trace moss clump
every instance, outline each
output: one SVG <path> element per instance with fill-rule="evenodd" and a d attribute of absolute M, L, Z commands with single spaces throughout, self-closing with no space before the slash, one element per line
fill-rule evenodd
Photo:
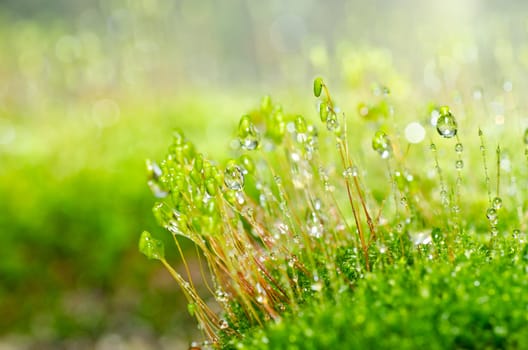
<path fill-rule="evenodd" d="M 446 346 L 455 348 L 510 347 L 524 344 L 525 317 L 515 310 L 526 310 L 528 300 L 522 295 L 522 272 L 526 270 L 525 235 L 528 202 L 523 192 L 514 197 L 501 196 L 501 186 L 507 186 L 510 192 L 519 189 L 517 179 L 528 172 L 521 153 L 508 151 L 510 168 L 506 180 L 501 175 L 504 150 L 520 149 L 521 138 L 497 147 L 494 161 L 490 158 L 484 133 L 480 131 L 472 138 L 462 134 L 455 114 L 448 106 L 430 109 L 437 123 L 429 129 L 430 143 L 424 142 L 427 131 L 421 123 L 412 120 L 402 137 L 393 114 L 397 105 L 386 88 L 376 90 L 376 104 L 386 106 L 381 116 L 349 121 L 330 95 L 328 87 L 320 77 L 313 82 L 317 108 L 324 132 L 302 115 L 288 113 L 266 96 L 259 107 L 241 118 L 233 145 L 233 157 L 222 166 L 197 152 L 193 144 L 178 130 L 167 155 L 160 163 L 148 161 L 149 185 L 159 201 L 154 208 L 155 217 L 173 236 L 180 253 L 179 238 L 184 237 L 193 242 L 200 254 L 200 271 L 205 286 L 222 309 L 220 314 L 214 313 L 205 299 L 199 296 L 191 272 L 182 254 L 187 276 L 179 275 L 165 259 L 160 259 L 180 285 L 205 336 L 214 346 L 229 348 L 331 348 L 340 346 L 417 348 Z M 477 182 L 465 172 L 464 161 L 472 162 L 482 157 L 482 181 Z M 507 303 L 513 300 L 521 301 L 520 309 L 509 307 Z M 500 274 L 508 275 L 501 286 L 497 281 Z M 466 197 L 474 189 L 478 195 Z"/>

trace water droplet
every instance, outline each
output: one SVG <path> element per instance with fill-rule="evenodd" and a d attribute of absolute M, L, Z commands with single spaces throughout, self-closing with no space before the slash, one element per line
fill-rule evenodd
<path fill-rule="evenodd" d="M 307 210 L 306 219 L 306 227 L 309 235 L 315 237 L 315 238 L 319 238 L 322 236 L 323 232 L 323 226 L 320 219 L 317 214 L 309 209 Z"/>
<path fill-rule="evenodd" d="M 358 175 L 358 170 L 357 166 L 351 166 L 347 168 L 342 172 L 343 177 L 348 178 L 357 177 Z"/>
<path fill-rule="evenodd" d="M 327 118 L 326 123 L 327 130 L 333 132 L 337 132 L 340 130 L 340 126 L 338 121 L 337 118 L 336 114 L 332 113 L 330 114 L 329 114 Z"/>
<path fill-rule="evenodd" d="M 459 170 L 463 168 L 464 166 L 463 160 L 457 160 L 455 164 L 457 170 Z"/>
<path fill-rule="evenodd" d="M 430 146 L 430 150 L 434 152 L 436 152 L 437 149 L 435 144 L 433 143 L 431 143 Z"/>
<path fill-rule="evenodd" d="M 497 220 L 497 213 L 496 209 L 492 208 L 489 208 L 486 213 L 486 217 L 487 217 L 489 221 L 493 222 Z"/>
<path fill-rule="evenodd" d="M 493 197 L 492 203 L 493 209 L 498 210 L 502 207 L 502 199 L 499 197 L 495 197 L 494 199 Z"/>
<path fill-rule="evenodd" d="M 426 245 L 431 244 L 433 240 L 431 234 L 431 230 L 427 230 L 429 231 L 418 232 L 411 235 L 412 242 L 416 245 Z"/>
<path fill-rule="evenodd" d="M 454 117 L 448 107 L 445 106 L 440 108 L 440 115 L 437 121 L 436 126 L 438 132 L 442 137 L 446 138 L 450 138 L 454 137 L 457 133 L 457 123 Z"/>
<path fill-rule="evenodd" d="M 189 348 L 189 350 L 202 350 L 202 349 L 199 344 L 198 342 L 192 342 Z"/>
<path fill-rule="evenodd" d="M 163 198 L 167 196 L 168 195 L 168 191 L 162 188 L 162 187 L 158 181 L 153 180 L 149 180 L 147 183 L 151 191 L 156 198 Z"/>
<path fill-rule="evenodd" d="M 289 259 L 288 260 L 288 266 L 291 268 L 293 268 L 297 262 L 298 261 L 296 256 L 295 255 L 291 255 L 293 256 Z"/>
<path fill-rule="evenodd" d="M 157 180 L 162 176 L 162 171 L 158 164 L 154 161 L 148 160 L 147 158 L 146 162 L 146 166 L 148 179 Z"/>
<path fill-rule="evenodd" d="M 228 297 L 229 295 L 220 288 L 218 288 L 215 292 L 215 296 L 216 300 L 220 303 L 224 303 L 228 302 Z"/>
<path fill-rule="evenodd" d="M 225 319 L 221 319 L 219 323 L 219 325 L 220 329 L 224 330 L 228 328 L 229 328 L 229 324 L 228 323 Z"/>
<path fill-rule="evenodd" d="M 461 143 L 457 143 L 455 146 L 455 149 L 456 153 L 460 153 L 459 154 L 463 152 L 463 145 Z"/>
<path fill-rule="evenodd" d="M 240 144 L 243 149 L 249 150 L 253 150 L 257 148 L 260 140 L 260 136 L 254 125 L 251 120 L 250 116 L 246 115 L 240 119 L 238 133 Z"/>
<path fill-rule="evenodd" d="M 445 190 L 441 190 L 440 192 L 441 202 L 444 204 L 448 204 L 449 200 L 447 191 Z"/>
<path fill-rule="evenodd" d="M 243 189 L 244 183 L 244 176 L 242 171 L 240 167 L 232 162 L 230 162 L 226 168 L 224 174 L 224 182 L 227 187 L 232 190 L 239 191 Z"/>
<path fill-rule="evenodd" d="M 392 147 L 389 139 L 387 135 L 382 131 L 377 131 L 374 136 L 374 137 L 372 141 L 372 148 L 377 152 L 378 152 L 383 159 L 386 159 L 391 155 L 392 151 Z"/>
<path fill-rule="evenodd" d="M 315 198 L 313 202 L 313 204 L 314 210 L 319 211 L 322 209 L 322 203 L 320 199 L 319 198 Z"/>
<path fill-rule="evenodd" d="M 314 283 L 311 286 L 311 290 L 316 292 L 320 292 L 323 288 L 323 286 L 322 282 L 319 281 Z"/>

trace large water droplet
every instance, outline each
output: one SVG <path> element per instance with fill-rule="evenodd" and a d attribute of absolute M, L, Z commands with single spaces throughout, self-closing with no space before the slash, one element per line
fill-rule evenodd
<path fill-rule="evenodd" d="M 454 117 L 448 107 L 445 106 L 440 108 L 440 115 L 438 118 L 436 125 L 437 130 L 440 135 L 445 138 L 450 138 L 454 137 L 457 133 L 457 123 Z"/>
<path fill-rule="evenodd" d="M 257 148 L 260 140 L 260 136 L 254 125 L 251 120 L 250 116 L 246 115 L 241 118 L 239 124 L 238 135 L 240 143 L 242 148 L 248 150 L 253 150 Z"/>
<path fill-rule="evenodd" d="M 389 139 L 387 135 L 382 131 L 377 131 L 374 136 L 373 140 L 372 141 L 372 147 L 375 151 L 379 153 L 382 158 L 385 159 L 389 157 L 391 155 L 392 151 L 392 147 Z"/>
<path fill-rule="evenodd" d="M 240 167 L 232 162 L 230 162 L 226 168 L 224 174 L 224 182 L 227 187 L 232 190 L 239 191 L 243 189 L 244 183 L 244 176 L 242 171 Z"/>

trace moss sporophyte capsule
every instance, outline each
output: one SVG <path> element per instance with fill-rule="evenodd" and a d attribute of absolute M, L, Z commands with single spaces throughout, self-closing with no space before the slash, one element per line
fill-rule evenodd
<path fill-rule="evenodd" d="M 323 79 L 320 77 L 318 77 L 314 79 L 313 89 L 314 95 L 315 97 L 319 97 L 321 95 L 323 84 Z"/>

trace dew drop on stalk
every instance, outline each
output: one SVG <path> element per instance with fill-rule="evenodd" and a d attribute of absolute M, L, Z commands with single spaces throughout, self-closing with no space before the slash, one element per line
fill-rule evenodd
<path fill-rule="evenodd" d="M 436 125 L 437 130 L 440 135 L 445 138 L 450 138 L 454 137 L 457 133 L 457 123 L 454 117 L 448 107 L 446 106 L 440 108 L 439 115 Z"/>
<path fill-rule="evenodd" d="M 502 207 L 502 199 L 499 197 L 495 197 L 494 199 L 493 197 L 492 203 L 493 209 L 498 210 Z"/>
<path fill-rule="evenodd" d="M 202 349 L 198 343 L 196 342 L 192 342 L 189 348 L 189 350 L 202 350 Z"/>
<path fill-rule="evenodd" d="M 220 329 L 224 330 L 228 328 L 229 326 L 228 322 L 224 319 L 222 319 L 221 321 L 220 319 L 219 325 Z"/>
<path fill-rule="evenodd" d="M 342 174 L 344 176 L 342 177 L 348 178 L 357 177 L 358 175 L 358 170 L 357 166 L 350 166 L 345 169 Z"/>
<path fill-rule="evenodd" d="M 492 208 L 489 208 L 486 213 L 486 216 L 490 222 L 495 222 L 497 219 L 497 213 L 496 209 Z"/>
<path fill-rule="evenodd" d="M 441 190 L 440 193 L 441 201 L 443 204 L 447 204 L 449 200 L 447 191 L 445 190 Z"/>
<path fill-rule="evenodd" d="M 459 154 L 463 152 L 463 145 L 461 143 L 457 143 L 455 146 L 455 149 L 456 153 L 460 153 Z"/>
<path fill-rule="evenodd" d="M 457 160 L 455 164 L 457 170 L 461 170 L 464 166 L 463 160 Z"/>
<path fill-rule="evenodd" d="M 241 168 L 237 165 L 231 162 L 226 168 L 224 174 L 224 182 L 227 187 L 232 190 L 239 191 L 243 189 L 244 183 L 244 176 Z"/>
<path fill-rule="evenodd" d="M 158 181 L 153 180 L 149 180 L 147 183 L 151 191 L 156 198 L 163 198 L 167 196 L 168 195 L 168 191 L 164 190 Z"/>
<path fill-rule="evenodd" d="M 328 116 L 326 122 L 326 126 L 328 131 L 335 132 L 339 131 L 340 126 L 338 121 L 337 118 L 336 114 L 332 113 L 329 115 Z"/>
<path fill-rule="evenodd" d="M 313 202 L 313 206 L 316 211 L 320 211 L 322 208 L 322 203 L 320 199 L 319 198 L 315 198 Z"/>
<path fill-rule="evenodd" d="M 244 115 L 240 120 L 239 124 L 238 135 L 241 147 L 246 150 L 253 150 L 257 148 L 260 140 L 260 136 L 254 125 L 251 120 L 250 115 Z"/>
<path fill-rule="evenodd" d="M 387 135 L 382 131 L 377 131 L 374 136 L 373 140 L 372 141 L 372 148 L 377 152 L 380 154 L 381 158 L 386 159 L 391 155 L 392 151 L 392 147 L 389 139 Z"/>
<path fill-rule="evenodd" d="M 162 175 L 162 171 L 158 164 L 154 161 L 148 160 L 147 158 L 146 163 L 147 175 L 149 179 L 154 180 L 158 180 Z"/>
<path fill-rule="evenodd" d="M 306 219 L 306 227 L 309 235 L 316 238 L 320 238 L 322 236 L 323 232 L 323 226 L 320 219 L 317 214 L 309 209 L 307 210 Z"/>

